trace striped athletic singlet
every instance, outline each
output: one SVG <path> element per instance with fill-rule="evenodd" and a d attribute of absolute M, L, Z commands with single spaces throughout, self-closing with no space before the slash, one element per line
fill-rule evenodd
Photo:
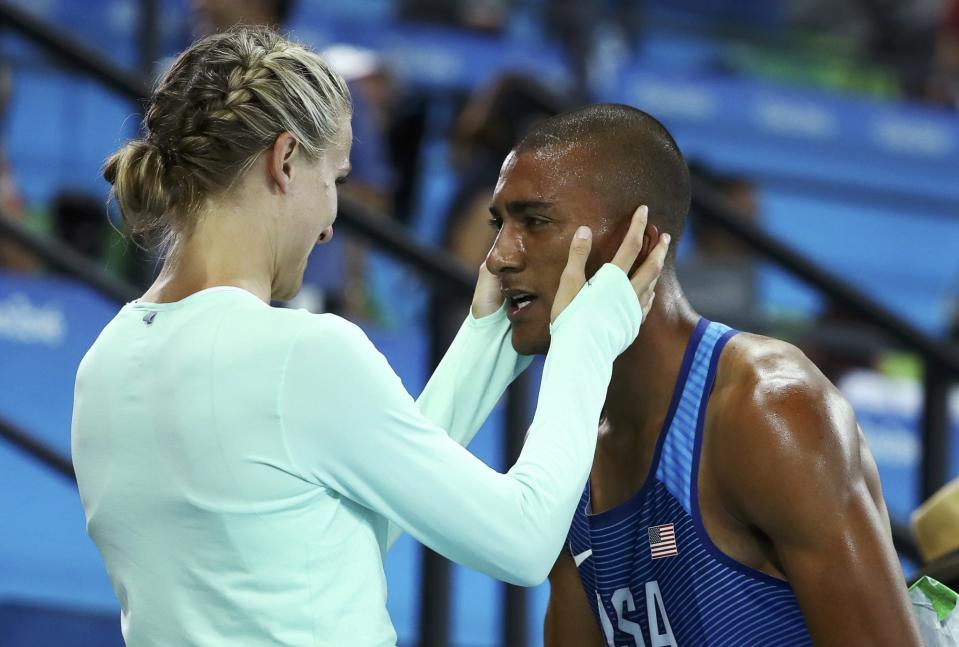
<path fill-rule="evenodd" d="M 640 491 L 623 504 L 600 514 L 590 514 L 590 487 L 587 483 L 569 533 L 568 547 L 576 563 L 583 586 L 609 646 L 689 647 L 710 646 L 726 647 L 811 645 L 811 641 L 790 585 L 732 560 L 713 545 L 704 528 L 698 502 L 698 470 L 705 412 L 722 348 L 737 331 L 702 319 L 698 325 L 687 347 L 668 414 L 655 451 L 649 475 Z"/>

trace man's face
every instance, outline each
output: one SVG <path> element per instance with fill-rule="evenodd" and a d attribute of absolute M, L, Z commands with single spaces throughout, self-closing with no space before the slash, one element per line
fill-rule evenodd
<path fill-rule="evenodd" d="M 572 237 L 578 227 L 584 225 L 591 228 L 593 235 L 592 248 L 585 272 L 588 278 L 613 256 L 625 233 L 624 219 L 610 216 L 605 201 L 593 187 L 591 172 L 592 163 L 583 151 L 573 148 L 565 151 L 545 150 L 510 154 L 503 164 L 490 208 L 494 225 L 498 228 L 496 240 L 486 260 L 487 268 L 501 279 L 505 295 L 509 300 L 507 313 L 512 325 L 512 343 L 516 351 L 525 355 L 546 353 L 549 347 L 549 327 L 551 310 L 562 272 L 567 262 Z"/>

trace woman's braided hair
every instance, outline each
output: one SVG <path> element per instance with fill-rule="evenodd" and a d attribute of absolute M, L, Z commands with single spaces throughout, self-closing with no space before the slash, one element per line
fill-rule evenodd
<path fill-rule="evenodd" d="M 180 55 L 152 92 L 143 124 L 144 136 L 128 142 L 108 159 L 103 170 L 130 235 L 166 250 L 176 237 L 192 229 L 205 198 L 229 187 L 285 130 L 293 134 L 309 159 L 316 159 L 340 131 L 353 109 L 346 84 L 317 54 L 265 27 L 242 26 L 202 39 Z"/>

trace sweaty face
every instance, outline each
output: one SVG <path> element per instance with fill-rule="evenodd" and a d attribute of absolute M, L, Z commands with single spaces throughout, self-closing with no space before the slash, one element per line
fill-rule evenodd
<path fill-rule="evenodd" d="M 490 208 L 493 224 L 498 230 L 496 239 L 486 261 L 488 269 L 500 278 L 506 296 L 514 349 L 521 354 L 545 354 L 549 347 L 549 327 L 552 304 L 566 263 L 573 234 L 580 225 L 590 226 L 593 234 L 592 248 L 586 269 L 587 278 L 613 256 L 625 231 L 621 218 L 611 217 L 603 200 L 589 180 L 589 161 L 580 151 L 568 150 L 551 150 L 511 153 L 503 164 Z"/>

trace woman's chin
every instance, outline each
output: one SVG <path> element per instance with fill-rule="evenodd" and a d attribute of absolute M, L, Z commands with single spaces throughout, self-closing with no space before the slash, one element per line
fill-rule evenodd
<path fill-rule="evenodd" d="M 296 297 L 302 286 L 308 257 L 304 257 L 298 266 L 291 272 L 279 275 L 272 288 L 272 299 L 280 301 L 289 301 Z"/>
<path fill-rule="evenodd" d="M 281 285 L 274 285 L 272 292 L 271 299 L 275 301 L 289 301 L 295 298 L 301 290 L 303 277 L 302 273 L 294 280 L 292 279 L 288 282 Z"/>

